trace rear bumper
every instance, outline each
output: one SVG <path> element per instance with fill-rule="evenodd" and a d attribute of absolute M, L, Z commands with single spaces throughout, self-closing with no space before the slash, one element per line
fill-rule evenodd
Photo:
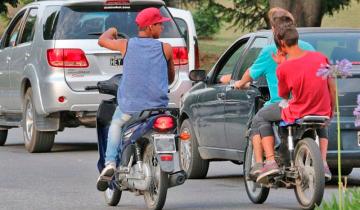
<path fill-rule="evenodd" d="M 62 76 L 57 75 L 53 75 L 42 81 L 39 90 L 39 97 L 38 101 L 41 101 L 37 105 L 42 106 L 36 108 L 39 114 L 47 115 L 51 113 L 62 111 L 88 111 L 90 112 L 97 111 L 99 105 L 101 101 L 111 98 L 113 96 L 99 94 L 97 91 L 75 91 L 68 86 L 68 85 Z M 181 97 L 185 92 L 191 88 L 192 82 L 188 78 L 188 71 L 184 69 L 179 71 L 178 78 L 175 83 L 171 87 L 169 95 L 169 107 L 179 107 Z M 59 97 L 65 97 L 65 100 L 62 102 L 59 101 Z"/>

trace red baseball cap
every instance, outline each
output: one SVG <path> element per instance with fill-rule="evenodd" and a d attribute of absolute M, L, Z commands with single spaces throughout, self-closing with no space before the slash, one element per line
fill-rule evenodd
<path fill-rule="evenodd" d="M 140 27 L 144 27 L 158 23 L 166 22 L 172 20 L 169 18 L 163 17 L 161 14 L 159 9 L 157 8 L 152 7 L 144 9 L 143 10 L 139 12 L 135 20 L 138 26 Z"/>

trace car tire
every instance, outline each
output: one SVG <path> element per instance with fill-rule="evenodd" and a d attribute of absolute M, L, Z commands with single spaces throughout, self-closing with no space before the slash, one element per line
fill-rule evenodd
<path fill-rule="evenodd" d="M 5 143 L 7 138 L 8 132 L 7 128 L 6 130 L 0 130 L 0 146 L 3 146 Z"/>
<path fill-rule="evenodd" d="M 23 110 L 22 123 L 24 139 L 26 148 L 30 153 L 47 152 L 51 151 L 53 145 L 56 132 L 46 132 L 37 130 L 36 125 L 36 112 L 33 101 L 32 92 L 32 88 L 28 88 L 25 95 L 23 102 Z"/>
<path fill-rule="evenodd" d="M 202 179 L 206 177 L 208 171 L 209 165 L 209 161 L 207 160 L 203 160 L 200 155 L 198 149 L 198 142 L 193 129 L 189 120 L 187 119 L 182 122 L 180 130 L 180 133 L 184 132 L 188 132 L 191 136 L 190 139 L 183 141 L 185 140 L 180 140 L 179 143 L 179 149 L 181 166 L 183 170 L 187 173 L 187 177 L 190 179 Z"/>
<path fill-rule="evenodd" d="M 342 176 L 346 176 L 350 175 L 353 169 L 352 167 L 342 167 L 341 170 L 341 174 Z M 330 171 L 331 171 L 332 175 L 338 175 L 338 168 L 336 167 L 329 167 Z"/>

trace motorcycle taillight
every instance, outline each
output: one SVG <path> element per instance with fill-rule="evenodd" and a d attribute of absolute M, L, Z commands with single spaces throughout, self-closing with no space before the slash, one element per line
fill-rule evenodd
<path fill-rule="evenodd" d="M 173 117 L 171 116 L 161 116 L 157 118 L 156 118 L 154 122 L 153 127 L 154 129 L 160 132 L 165 132 L 170 130 L 176 127 L 176 123 Z"/>

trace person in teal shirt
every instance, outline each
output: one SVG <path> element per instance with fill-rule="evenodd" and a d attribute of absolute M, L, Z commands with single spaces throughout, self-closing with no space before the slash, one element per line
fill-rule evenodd
<path fill-rule="evenodd" d="M 276 69 L 279 63 L 286 60 L 286 56 L 280 52 L 275 44 L 270 44 L 262 49 L 256 60 L 249 69 L 246 70 L 241 79 L 234 82 L 234 87 L 238 89 L 247 88 L 248 84 L 254 80 L 256 80 L 263 76 L 266 78 L 270 94 L 270 100 L 266 102 L 264 106 L 267 106 L 281 101 L 283 99 L 278 94 L 278 80 L 276 74 Z M 261 117 L 256 114 L 252 120 L 250 138 L 253 144 L 255 160 L 256 163 L 250 171 L 250 175 L 256 177 L 260 174 L 264 165 L 263 160 L 263 147 L 274 148 L 274 142 L 262 142 L 259 130 L 260 125 L 257 123 Z M 294 25 L 294 19 L 291 13 L 281 8 L 272 8 L 268 14 L 273 32 L 280 25 Z M 315 51 L 314 47 L 309 43 L 299 40 L 299 45 L 302 50 Z M 220 82 L 227 83 L 231 81 L 231 75 L 229 74 L 221 77 Z M 327 140 L 326 142 L 326 147 L 321 145 L 321 152 L 323 157 L 326 157 L 327 149 Z M 331 177 L 331 174 L 326 163 L 326 167 L 324 168 L 326 177 Z"/>

